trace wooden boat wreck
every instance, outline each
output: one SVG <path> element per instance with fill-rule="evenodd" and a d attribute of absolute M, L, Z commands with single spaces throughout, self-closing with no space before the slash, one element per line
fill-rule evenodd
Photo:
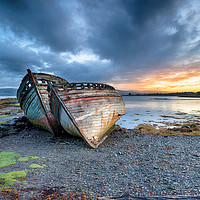
<path fill-rule="evenodd" d="M 125 105 L 120 95 L 114 88 L 110 86 L 105 84 L 95 83 L 66 83 L 62 85 L 56 86 L 54 83 L 54 87 L 50 82 L 49 85 L 49 90 L 51 91 L 50 100 L 50 105 L 52 113 L 66 131 L 71 134 L 75 136 L 79 136 L 83 138 L 90 147 L 95 148 L 105 140 L 109 133 L 113 130 L 115 126 L 115 122 L 125 113 Z"/>
<path fill-rule="evenodd" d="M 95 148 L 102 143 L 115 126 L 115 122 L 125 113 L 125 105 L 119 93 L 112 87 L 106 84 L 94 83 L 69 83 L 65 80 L 59 77 L 42 73 L 32 73 L 31 70 L 27 70 L 28 72 L 23 79 L 17 92 L 17 97 L 21 107 L 25 114 L 31 122 L 33 124 L 48 131 L 57 135 L 61 126 L 71 135 L 82 137 L 90 147 Z"/>
<path fill-rule="evenodd" d="M 17 92 L 17 97 L 21 107 L 25 114 L 27 116 L 31 123 L 38 127 L 46 130 L 54 134 L 55 135 L 57 135 L 59 130 L 60 130 L 60 125 L 58 121 L 56 120 L 51 111 L 49 103 L 48 90 L 47 92 L 48 85 L 47 81 L 53 85 L 55 84 L 58 85 L 66 84 L 68 82 L 67 81 L 59 77 L 48 74 L 42 73 L 33 73 L 28 68 L 28 72 L 24 77 L 21 83 Z"/>

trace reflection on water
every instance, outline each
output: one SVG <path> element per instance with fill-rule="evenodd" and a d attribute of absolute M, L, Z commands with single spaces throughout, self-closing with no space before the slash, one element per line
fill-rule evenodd
<path fill-rule="evenodd" d="M 127 128 L 133 128 L 139 124 L 146 123 L 152 124 L 163 125 L 167 122 L 178 122 L 178 123 L 190 120 L 190 121 L 195 120 L 200 120 L 200 98 L 177 97 L 168 97 L 148 96 L 123 96 L 124 101 L 126 106 L 126 114 L 116 123 L 121 126 Z"/>

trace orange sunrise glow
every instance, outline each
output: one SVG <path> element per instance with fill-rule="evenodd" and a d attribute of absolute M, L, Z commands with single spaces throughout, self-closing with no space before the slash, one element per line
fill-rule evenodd
<path fill-rule="evenodd" d="M 195 66 L 197 67 L 192 67 L 182 68 L 185 70 L 181 72 L 180 68 L 176 69 L 176 71 L 173 69 L 164 70 L 155 72 L 156 73 L 149 74 L 140 78 L 136 80 L 137 82 L 119 84 L 115 84 L 115 87 L 120 90 L 130 90 L 138 92 L 191 92 L 196 92 L 200 91 L 200 67 Z"/>

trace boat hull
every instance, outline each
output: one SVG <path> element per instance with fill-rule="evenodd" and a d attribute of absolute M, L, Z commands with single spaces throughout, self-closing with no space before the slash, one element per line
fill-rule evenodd
<path fill-rule="evenodd" d="M 53 131 L 50 124 L 48 120 L 45 112 L 42 107 L 40 103 L 39 98 L 36 93 L 33 87 L 28 94 L 26 96 L 21 103 L 22 107 L 23 111 L 24 109 L 24 114 L 27 116 L 31 123 L 35 125 L 40 128 L 44 129 L 53 133 Z M 54 125 L 56 122 L 56 118 L 55 120 L 54 116 L 51 116 L 51 120 L 54 121 Z M 47 113 L 47 115 L 51 115 L 51 113 Z"/>
<path fill-rule="evenodd" d="M 82 137 L 86 141 L 88 145 L 94 148 L 98 147 L 106 138 L 110 132 L 114 129 L 115 123 L 125 112 L 125 106 L 123 101 L 121 97 L 117 91 L 113 89 L 109 89 L 85 88 L 79 90 L 77 89 L 67 90 L 69 89 L 56 88 L 58 89 L 52 89 L 50 101 L 51 101 L 51 110 L 55 117 L 61 124 L 66 131 L 73 135 Z"/>
<path fill-rule="evenodd" d="M 51 112 L 49 102 L 48 89 L 47 91 L 48 84 L 44 82 L 46 81 L 53 80 L 55 79 L 60 82 L 68 82 L 60 78 L 46 74 L 36 74 L 35 72 L 33 75 L 29 69 L 29 72 L 23 79 L 17 92 L 17 97 L 21 107 L 24 112 L 24 113 L 30 121 L 31 123 L 38 127 L 46 130 L 54 134 L 55 135 L 59 135 L 59 133 L 62 129 L 61 125 L 59 123 L 56 119 Z"/>

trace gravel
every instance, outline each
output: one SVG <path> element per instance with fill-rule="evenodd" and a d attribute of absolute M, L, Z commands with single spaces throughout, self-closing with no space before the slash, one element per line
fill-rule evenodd
<path fill-rule="evenodd" d="M 200 195 L 200 136 L 163 136 L 143 135 L 132 132 L 128 133 L 114 132 L 96 149 L 92 149 L 87 146 L 82 139 L 69 136 L 65 138 L 54 138 L 50 133 L 34 128 L 30 130 L 24 129 L 17 134 L 4 137 L 0 139 L 0 151 L 12 152 L 20 154 L 23 156 L 38 156 L 39 158 L 35 160 L 30 160 L 27 162 L 18 162 L 14 165 L 8 167 L 0 168 L 0 173 L 6 173 L 12 171 L 29 170 L 27 174 L 27 183 L 26 188 L 37 188 L 42 190 L 44 188 L 64 188 L 65 192 L 82 192 L 87 193 L 93 200 L 99 196 L 114 196 L 126 193 L 138 196 L 148 196 L 155 195 L 159 196 L 174 195 Z M 30 169 L 29 165 L 34 163 L 47 166 L 42 169 Z M 31 191 L 26 198 L 34 194 Z M 19 188 L 15 184 L 14 187 Z M 22 194 L 27 196 L 27 193 Z"/>

